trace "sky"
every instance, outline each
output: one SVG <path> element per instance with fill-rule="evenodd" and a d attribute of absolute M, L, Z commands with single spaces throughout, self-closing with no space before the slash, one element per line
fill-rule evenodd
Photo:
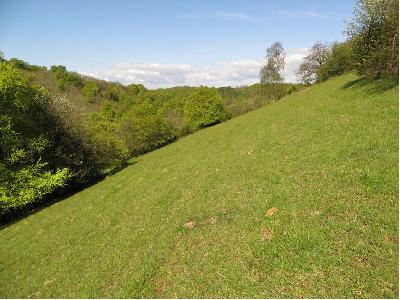
<path fill-rule="evenodd" d="M 80 0 L 0 0 L 0 49 L 7 58 L 16 57 L 32 64 L 45 66 L 64 65 L 70 70 L 110 81 L 117 81 L 125 84 L 140 83 L 149 88 L 156 88 L 180 85 L 237 86 L 259 82 L 259 71 L 265 60 L 265 49 L 277 40 L 282 43 L 286 53 L 286 65 L 283 73 L 286 82 L 296 82 L 295 71 L 310 47 L 317 41 L 344 41 L 345 21 L 350 19 L 354 8 L 355 0 L 225 0 L 129 0 Z"/>

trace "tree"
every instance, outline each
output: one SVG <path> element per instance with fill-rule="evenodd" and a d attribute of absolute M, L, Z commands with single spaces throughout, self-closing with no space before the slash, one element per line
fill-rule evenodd
<path fill-rule="evenodd" d="M 46 194 L 65 185 L 70 175 L 70 170 L 66 168 L 51 168 L 46 158 L 46 152 L 51 152 L 53 139 L 51 134 L 54 130 L 55 118 L 51 115 L 50 108 L 51 99 L 44 89 L 31 85 L 16 69 L 12 64 L 2 62 L 0 66 L 0 215 L 10 210 L 23 207 L 42 198 Z"/>
<path fill-rule="evenodd" d="M 142 84 L 130 84 L 129 86 L 128 84 L 126 88 L 129 94 L 135 96 L 147 90 L 146 89 Z"/>
<path fill-rule="evenodd" d="M 82 93 L 85 97 L 88 102 L 91 103 L 94 101 L 95 97 L 99 94 L 100 90 L 98 86 L 95 81 L 86 81 L 82 89 Z"/>
<path fill-rule="evenodd" d="M 377 78 L 381 76 L 389 76 L 398 77 L 398 57 L 399 29 L 398 0 L 358 0 L 355 9 L 352 21 L 348 24 L 347 33 L 352 44 L 352 58 L 354 62 L 354 66 L 358 74 L 366 76 L 370 78 Z"/>
<path fill-rule="evenodd" d="M 121 121 L 121 130 L 126 144 L 131 154 L 136 155 L 144 153 L 158 148 L 173 141 L 176 138 L 171 129 L 166 123 L 157 107 L 154 106 L 150 100 L 146 100 L 140 104 L 136 105 L 124 115 Z"/>
<path fill-rule="evenodd" d="M 305 57 L 299 67 L 296 73 L 299 81 L 308 84 L 309 84 L 321 81 L 318 77 L 318 71 L 321 66 L 324 65 L 330 53 L 330 47 L 328 43 L 324 43 L 319 41 L 312 46 L 310 50 L 310 54 Z"/>
<path fill-rule="evenodd" d="M 84 122 L 84 125 L 95 147 L 97 156 L 96 157 L 96 161 L 101 165 L 102 169 L 111 169 L 121 166 L 129 156 L 129 151 L 123 139 L 120 127 L 120 115 L 115 111 L 110 103 L 103 102 L 98 112 L 94 112 L 87 115 Z"/>
<path fill-rule="evenodd" d="M 219 123 L 223 121 L 225 117 L 225 111 L 223 105 L 222 99 L 215 88 L 203 87 L 198 87 L 194 92 L 190 94 L 186 101 L 184 108 L 184 116 L 186 127 L 190 130 L 194 130 L 210 126 Z"/>
<path fill-rule="evenodd" d="M 51 70 L 54 74 L 57 80 L 57 85 L 59 89 L 64 90 L 67 84 L 73 85 L 74 86 L 80 88 L 83 86 L 83 80 L 81 76 L 79 74 L 67 71 L 65 66 L 60 65 L 58 66 L 51 66 Z"/>
<path fill-rule="evenodd" d="M 274 42 L 266 51 L 266 65 L 264 65 L 260 71 L 260 81 L 262 84 L 271 83 L 277 83 L 283 81 L 283 77 L 280 72 L 284 69 L 285 61 L 285 53 L 282 44 L 279 42 Z"/>
<path fill-rule="evenodd" d="M 337 76 L 351 70 L 352 68 L 351 46 L 349 42 L 345 42 L 341 43 L 336 42 L 332 44 L 330 53 L 326 59 L 324 64 L 318 68 L 317 73 L 317 77 L 319 81 L 323 81 L 333 76 Z"/>

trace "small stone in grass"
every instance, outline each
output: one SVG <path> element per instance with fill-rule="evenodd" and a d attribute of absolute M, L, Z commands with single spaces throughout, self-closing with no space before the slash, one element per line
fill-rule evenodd
<path fill-rule="evenodd" d="M 191 221 L 186 223 L 182 226 L 185 228 L 191 229 L 195 228 L 195 222 L 193 221 Z"/>
<path fill-rule="evenodd" d="M 207 221 L 211 224 L 216 224 L 218 221 L 218 217 L 214 217 L 216 216 L 212 217 Z"/>
<path fill-rule="evenodd" d="M 278 208 L 274 207 L 273 207 L 269 209 L 268 209 L 265 214 L 265 215 L 269 217 L 273 215 L 274 213 L 278 212 Z"/>

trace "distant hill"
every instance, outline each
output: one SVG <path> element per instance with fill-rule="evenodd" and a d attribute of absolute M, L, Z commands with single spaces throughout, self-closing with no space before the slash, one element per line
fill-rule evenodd
<path fill-rule="evenodd" d="M 24 61 L 14 58 L 10 59 L 10 61 L 29 76 L 33 82 L 45 87 L 54 96 L 62 94 L 68 96 L 68 99 L 77 106 L 84 112 L 93 111 L 98 111 L 102 102 L 111 101 L 117 109 L 119 106 L 127 103 L 132 104 L 139 95 L 160 98 L 186 98 L 197 88 L 188 86 L 152 90 L 148 90 L 141 84 L 131 84 L 126 86 L 116 82 L 109 82 L 74 72 L 67 71 L 64 66 L 52 66 L 50 70 L 42 66 L 31 65 Z M 303 84 L 284 83 L 277 85 L 280 87 L 272 90 L 264 85 L 263 89 L 259 84 L 255 84 L 247 86 L 217 88 L 223 98 L 225 107 L 231 116 L 236 116 L 247 112 L 253 110 L 278 99 L 290 93 L 304 88 Z M 94 85 L 98 88 L 98 92 L 94 95 L 89 95 L 85 89 L 88 83 Z"/>

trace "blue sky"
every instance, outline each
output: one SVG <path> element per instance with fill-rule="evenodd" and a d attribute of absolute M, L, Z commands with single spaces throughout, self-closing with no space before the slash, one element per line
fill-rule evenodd
<path fill-rule="evenodd" d="M 293 81 L 293 71 L 310 46 L 318 40 L 326 41 L 343 40 L 344 20 L 351 18 L 355 0 L 307 0 L 265 1 L 219 0 L 111 1 L 95 0 L 80 1 L 40 0 L 22 1 L 1 0 L 0 5 L 0 48 L 5 54 L 6 58 L 17 57 L 33 64 L 49 66 L 56 64 L 66 65 L 68 69 L 115 81 L 126 83 L 137 81 L 151 87 L 191 84 L 226 85 L 247 84 L 257 80 L 256 70 L 262 62 L 266 48 L 275 41 L 282 41 L 288 56 L 288 67 L 285 73 L 287 81 Z M 234 75 L 231 79 L 229 73 Z"/>

